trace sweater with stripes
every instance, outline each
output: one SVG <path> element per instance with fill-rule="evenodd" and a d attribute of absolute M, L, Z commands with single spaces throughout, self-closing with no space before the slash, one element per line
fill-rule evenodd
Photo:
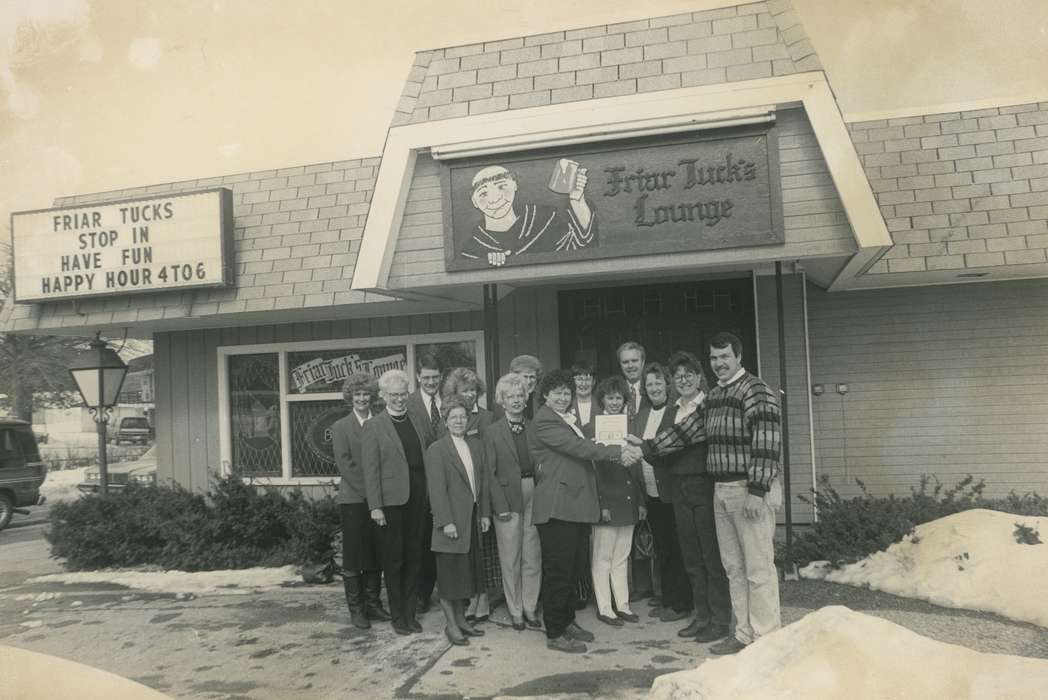
<path fill-rule="evenodd" d="M 706 473 L 718 480 L 745 479 L 750 493 L 762 497 L 779 474 L 781 445 L 781 415 L 778 401 L 772 389 L 755 375 L 746 372 L 730 383 L 712 387 L 703 406 L 679 424 L 668 427 L 642 446 L 646 457 L 665 456 L 702 441 L 707 442 Z"/>

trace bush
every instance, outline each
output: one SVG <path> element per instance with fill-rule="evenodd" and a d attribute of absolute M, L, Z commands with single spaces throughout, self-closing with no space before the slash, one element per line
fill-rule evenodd
<path fill-rule="evenodd" d="M 983 480 L 975 482 L 971 474 L 951 488 L 945 488 L 935 476 L 923 475 L 908 497 L 876 497 L 870 494 L 862 480 L 856 480 L 861 492 L 861 496 L 845 499 L 833 488 L 826 476 L 821 477 L 811 499 L 800 497 L 807 502 L 814 502 L 818 510 L 818 520 L 809 531 L 797 537 L 793 546 L 793 561 L 803 564 L 817 560 L 826 560 L 837 566 L 856 561 L 900 541 L 918 525 L 965 510 L 980 508 L 1030 516 L 1048 516 L 1048 499 L 1033 493 L 1019 495 L 1013 491 L 1004 498 L 988 498 L 984 496 L 985 484 Z"/>
<path fill-rule="evenodd" d="M 93 497 L 53 505 L 50 515 L 51 527 L 46 536 L 52 546 L 52 556 L 66 558 L 66 568 L 79 570 L 146 565 L 192 571 L 315 563 L 331 558 L 331 534 L 339 525 L 337 505 L 330 496 L 313 501 L 297 490 L 288 492 L 252 485 L 232 476 L 216 481 L 206 497 L 176 485 L 130 486 L 105 498 Z"/>

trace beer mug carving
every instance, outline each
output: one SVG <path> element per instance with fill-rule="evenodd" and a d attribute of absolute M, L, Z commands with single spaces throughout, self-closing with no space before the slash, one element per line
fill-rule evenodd
<path fill-rule="evenodd" d="M 555 164 L 549 180 L 548 188 L 553 192 L 566 195 L 571 193 L 576 184 L 576 177 L 579 166 L 577 162 L 564 158 L 558 160 Z"/>

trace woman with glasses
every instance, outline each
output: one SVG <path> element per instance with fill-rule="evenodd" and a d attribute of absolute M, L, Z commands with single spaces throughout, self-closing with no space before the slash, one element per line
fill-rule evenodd
<path fill-rule="evenodd" d="M 495 421 L 492 411 L 479 407 L 478 399 L 485 394 L 486 388 L 483 382 L 473 369 L 462 367 L 456 367 L 449 371 L 442 390 L 442 399 L 446 400 L 452 397 L 460 398 L 468 410 L 468 421 L 465 437 L 483 449 L 483 438 L 487 428 Z M 485 576 L 484 584 L 471 599 L 466 615 L 470 621 L 486 621 L 490 616 L 489 590 L 497 590 L 502 587 L 501 572 L 498 557 L 497 540 L 494 532 L 489 530 L 480 535 L 479 545 Z"/>
<path fill-rule="evenodd" d="M 595 385 L 595 375 L 592 363 L 585 360 L 580 360 L 572 365 L 571 369 L 574 379 L 576 392 L 572 405 L 572 413 L 577 417 L 577 424 L 589 437 L 593 437 L 593 416 L 599 411 L 599 407 L 595 408 L 593 400 L 593 392 Z"/>
<path fill-rule="evenodd" d="M 693 607 L 691 583 L 683 565 L 673 505 L 677 487 L 674 477 L 662 459 L 653 464 L 642 460 L 641 467 L 648 521 L 655 545 L 655 563 L 661 584 L 661 597 L 658 605 L 652 608 L 650 615 L 667 622 L 688 618 Z M 633 434 L 646 439 L 653 437 L 660 431 L 674 424 L 676 393 L 671 390 L 673 381 L 665 367 L 657 363 L 649 363 L 643 368 L 642 385 L 647 401 L 636 416 Z M 681 382 L 687 378 L 682 373 Z"/>
<path fill-rule="evenodd" d="M 469 410 L 464 400 L 458 396 L 450 396 L 444 399 L 441 410 L 448 433 L 432 444 L 426 452 L 425 462 L 428 490 L 433 516 L 432 547 L 436 560 L 438 593 L 446 621 L 445 634 L 453 645 L 468 645 L 470 636 L 482 636 L 484 632 L 473 627 L 465 618 L 463 601 L 478 593 L 483 585 L 484 573 L 479 551 L 481 534 L 490 528 L 488 470 L 484 460 L 483 446 L 477 441 L 466 439 Z"/>
<path fill-rule="evenodd" d="M 706 442 L 700 442 L 664 458 L 675 483 L 673 507 L 683 564 L 691 582 L 694 614 L 690 623 L 677 633 L 682 637 L 692 637 L 701 642 L 713 641 L 727 636 L 731 615 L 731 604 L 727 576 L 721 560 L 716 534 L 713 505 L 714 481 L 706 472 Z M 700 363 L 690 352 L 677 351 L 670 358 L 668 366 L 678 398 L 670 410 L 672 423 L 679 424 L 696 411 L 702 411 L 707 387 Z"/>
<path fill-rule="evenodd" d="M 385 402 L 386 410 L 366 422 L 361 443 L 366 498 L 371 518 L 377 527 L 379 557 L 385 578 L 393 629 L 397 634 L 406 635 L 422 632 L 422 628 L 416 619 L 416 590 L 422 559 L 424 535 L 429 507 L 425 473 L 424 454 L 432 440 L 429 423 L 407 412 L 409 385 L 408 376 L 401 370 L 389 370 L 380 377 L 378 384 L 380 395 Z"/>

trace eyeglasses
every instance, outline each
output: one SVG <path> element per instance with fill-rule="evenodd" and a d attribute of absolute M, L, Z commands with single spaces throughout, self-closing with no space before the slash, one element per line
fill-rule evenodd
<path fill-rule="evenodd" d="M 386 397 L 390 399 L 403 399 L 409 397 L 409 392 L 387 392 Z"/>
<path fill-rule="evenodd" d="M 692 381 L 698 376 L 695 372 L 688 372 L 678 373 L 673 375 L 673 382 Z"/>

